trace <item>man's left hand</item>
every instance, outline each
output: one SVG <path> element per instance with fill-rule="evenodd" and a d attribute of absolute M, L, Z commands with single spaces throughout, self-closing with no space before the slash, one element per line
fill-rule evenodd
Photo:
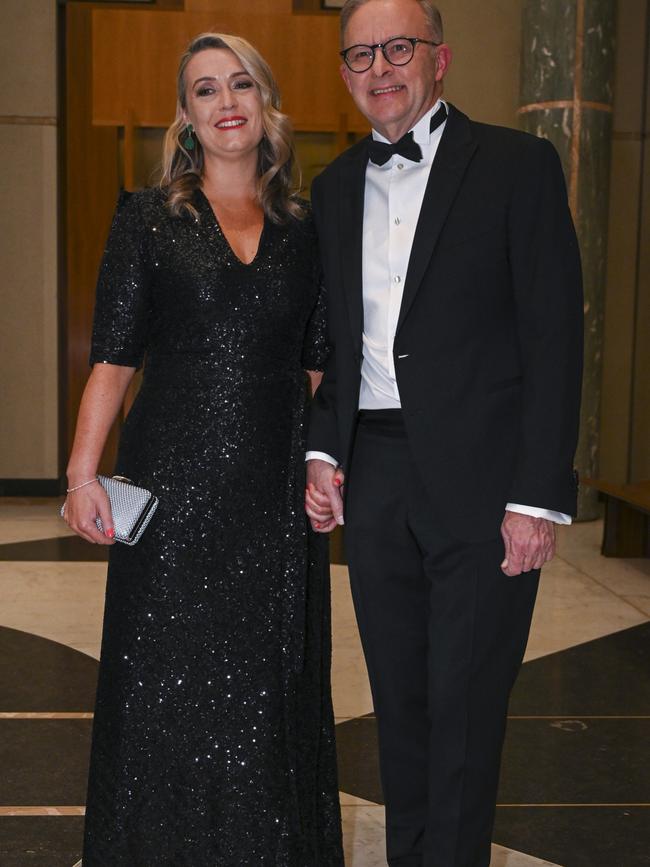
<path fill-rule="evenodd" d="M 552 559 L 555 553 L 555 524 L 551 521 L 514 512 L 507 511 L 502 523 L 501 532 L 505 547 L 505 558 L 501 565 L 502 571 L 508 576 L 514 577 L 524 572 L 540 568 Z"/>

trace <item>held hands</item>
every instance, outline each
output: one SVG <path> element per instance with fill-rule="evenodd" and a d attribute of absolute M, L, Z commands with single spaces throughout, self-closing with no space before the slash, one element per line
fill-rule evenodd
<path fill-rule="evenodd" d="M 344 480 L 344 475 L 340 469 L 336 469 L 333 465 L 325 461 L 316 459 L 307 461 L 307 485 L 305 495 L 305 509 L 315 532 L 328 533 L 338 524 L 343 524 L 343 502 L 341 492 Z"/>
<path fill-rule="evenodd" d="M 73 531 L 91 543 L 97 544 L 110 545 L 114 544 L 114 535 L 113 522 L 109 499 L 103 487 L 97 482 L 68 493 L 64 506 L 63 519 Z M 96 525 L 96 517 L 100 518 L 104 530 L 103 534 Z"/>
<path fill-rule="evenodd" d="M 505 575 L 512 577 L 531 570 L 540 568 L 552 559 L 555 553 L 555 524 L 551 521 L 514 512 L 506 511 L 501 527 L 501 532 L 505 547 L 505 558 L 500 567 Z"/>

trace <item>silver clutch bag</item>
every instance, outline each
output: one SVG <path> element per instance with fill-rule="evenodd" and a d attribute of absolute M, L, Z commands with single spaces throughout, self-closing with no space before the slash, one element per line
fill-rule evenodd
<path fill-rule="evenodd" d="M 109 498 L 113 518 L 116 541 L 129 545 L 135 545 L 139 540 L 144 532 L 157 508 L 159 499 L 149 491 L 136 485 L 130 480 L 120 476 L 107 477 L 99 475 L 98 480 L 106 492 Z M 99 530 L 103 532 L 101 520 L 97 518 L 96 523 Z"/>
<path fill-rule="evenodd" d="M 138 542 L 151 519 L 160 500 L 149 491 L 136 485 L 130 480 L 120 476 L 107 477 L 100 475 L 96 478 L 108 494 L 113 518 L 115 536 L 115 540 L 128 545 L 134 545 Z M 96 517 L 96 524 L 99 530 L 103 532 L 102 521 Z M 64 517 L 65 503 L 61 508 L 60 515 Z"/>

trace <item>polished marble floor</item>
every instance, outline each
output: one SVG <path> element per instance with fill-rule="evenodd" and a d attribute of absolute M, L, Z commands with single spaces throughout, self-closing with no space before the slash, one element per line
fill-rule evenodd
<path fill-rule="evenodd" d="M 564 867 L 639 867 L 650 864 L 650 677 L 650 560 L 608 560 L 599 555 L 601 525 L 597 522 L 560 529 L 559 556 L 544 572 L 525 664 L 511 703 L 491 867 L 531 867 L 552 863 Z M 77 860 L 82 826 L 86 767 L 99 648 L 105 572 L 104 551 L 71 537 L 56 515 L 56 500 L 0 500 L 0 865 L 6 867 L 70 867 Z M 384 866 L 382 797 L 377 774 L 375 721 L 344 566 L 332 567 L 334 642 L 333 683 L 347 867 Z"/>

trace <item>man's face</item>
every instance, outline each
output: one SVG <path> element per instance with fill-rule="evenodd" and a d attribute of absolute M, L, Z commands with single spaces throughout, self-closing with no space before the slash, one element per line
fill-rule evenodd
<path fill-rule="evenodd" d="M 412 60 L 405 66 L 393 66 L 384 57 L 380 49 L 376 49 L 374 63 L 370 69 L 362 73 L 354 73 L 343 63 L 340 71 L 356 105 L 378 132 L 391 141 L 396 141 L 405 133 L 431 108 L 442 92 L 442 81 L 451 60 L 451 52 L 445 44 L 436 47 L 417 43 Z M 424 12 L 417 0 L 370 0 L 354 12 L 344 34 L 344 48 L 357 44 L 373 45 L 397 36 L 417 37 L 435 42 Z"/>

